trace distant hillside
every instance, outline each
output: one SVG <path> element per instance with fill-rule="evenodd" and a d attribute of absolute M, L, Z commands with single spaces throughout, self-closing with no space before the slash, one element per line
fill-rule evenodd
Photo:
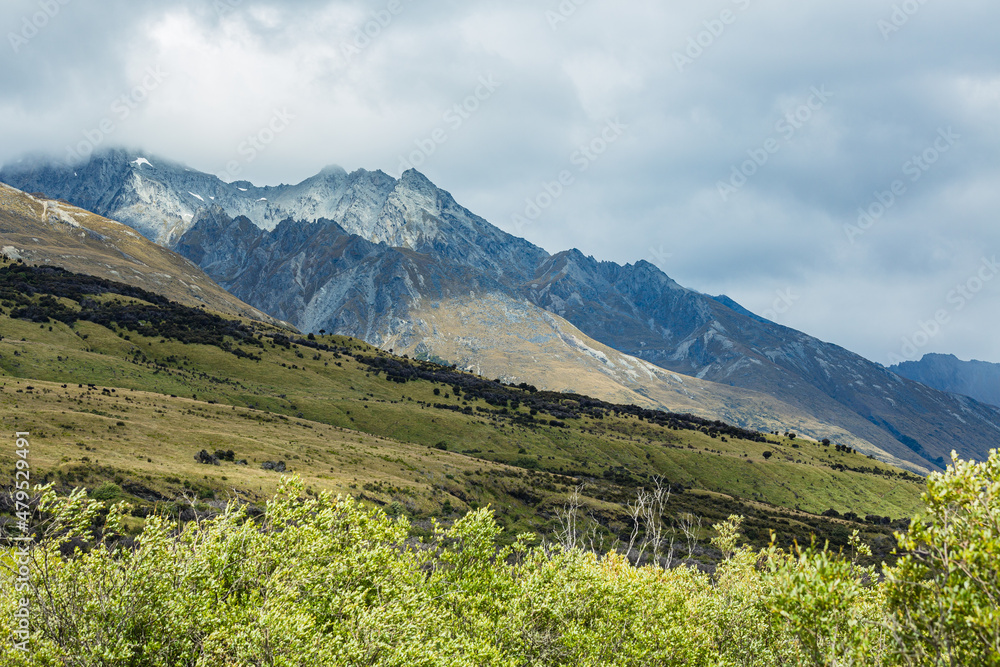
<path fill-rule="evenodd" d="M 928 354 L 918 361 L 906 361 L 888 368 L 899 375 L 941 391 L 965 395 L 984 403 L 1000 407 L 1000 364 L 974 360 L 970 361 L 962 361 L 953 355 L 935 354 Z"/>
<path fill-rule="evenodd" d="M 277 323 L 272 317 L 232 296 L 189 260 L 146 239 L 125 225 L 102 217 L 62 201 L 35 197 L 0 182 L 0 254 L 12 259 L 21 259 L 29 264 L 57 266 L 76 272 L 124 282 L 162 295 L 183 304 L 196 307 L 201 306 L 226 314 L 267 322 Z"/>

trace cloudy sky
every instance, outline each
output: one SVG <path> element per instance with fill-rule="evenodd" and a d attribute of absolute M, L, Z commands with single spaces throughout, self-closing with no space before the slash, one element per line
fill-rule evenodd
<path fill-rule="evenodd" d="M 553 252 L 571 247 L 616 262 L 652 261 L 681 284 L 712 294 L 726 293 L 753 311 L 884 363 L 936 351 L 1000 363 L 1000 223 L 1000 41 L 1000 5 L 990 0 L 709 0 L 705 2 L 581 0 L 297 0 L 174 0 L 6 0 L 0 9 L 0 163 L 34 150 L 64 155 L 94 146 L 126 145 L 231 178 L 236 175 L 262 185 L 301 181 L 329 163 L 397 174 L 412 164 L 482 217 Z"/>

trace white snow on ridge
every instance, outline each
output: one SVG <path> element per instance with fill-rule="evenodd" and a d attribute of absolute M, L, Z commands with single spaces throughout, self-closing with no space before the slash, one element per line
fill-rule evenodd
<path fill-rule="evenodd" d="M 267 198 L 263 198 L 263 197 L 257 200 L 258 201 L 267 201 Z"/>
<path fill-rule="evenodd" d="M 199 200 L 204 202 L 204 200 L 201 196 L 189 191 L 189 194 L 198 199 Z"/>
<path fill-rule="evenodd" d="M 240 187 L 236 188 L 242 192 L 247 192 L 247 189 L 245 188 L 238 188 Z"/>
<path fill-rule="evenodd" d="M 152 168 L 156 168 L 144 157 L 140 157 L 133 161 L 132 160 L 132 164 L 136 164 L 138 168 L 141 168 L 143 164 L 148 165 Z"/>

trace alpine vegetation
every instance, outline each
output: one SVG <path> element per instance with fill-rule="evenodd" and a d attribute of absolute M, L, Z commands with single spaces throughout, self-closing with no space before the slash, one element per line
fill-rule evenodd
<path fill-rule="evenodd" d="M 899 540 L 903 555 L 895 566 L 861 566 L 858 559 L 870 551 L 854 532 L 848 552 L 832 552 L 817 544 L 757 550 L 740 545 L 740 516 L 715 526 L 714 545 L 725 557 L 712 576 L 689 567 L 635 566 L 617 551 L 603 555 L 577 547 L 543 543 L 524 533 L 502 548 L 492 510 L 483 507 L 417 541 L 408 538 L 408 521 L 327 492 L 310 496 L 296 478 L 286 478 L 259 518 L 233 504 L 214 518 L 192 520 L 182 527 L 166 517 L 150 516 L 135 540 L 122 539 L 129 510 L 122 502 L 109 506 L 78 491 L 66 497 L 36 486 L 37 539 L 28 547 L 27 580 L 19 584 L 13 549 L 5 549 L 0 570 L 0 612 L 9 619 L 25 604 L 33 627 L 28 641 L 7 633 L 0 640 L 4 665 L 194 665 L 638 665 L 996 665 L 1000 654 L 1000 591 L 994 559 L 1000 547 L 1000 451 L 994 449 L 985 463 L 958 460 L 928 479 L 925 510 Z"/>

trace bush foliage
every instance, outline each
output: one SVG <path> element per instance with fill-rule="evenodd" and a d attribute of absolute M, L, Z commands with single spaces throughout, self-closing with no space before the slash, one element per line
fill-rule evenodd
<path fill-rule="evenodd" d="M 28 598 L 32 629 L 29 653 L 15 651 L 10 632 L 0 638 L 0 662 L 4 665 L 144 666 L 523 665 L 1000 665 L 1000 587 L 996 564 L 1000 549 L 1000 452 L 994 450 L 986 463 L 958 461 L 929 479 L 925 511 L 900 538 L 905 553 L 894 567 L 859 566 L 856 561 L 867 549 L 854 535 L 849 553 L 833 553 L 816 545 L 786 551 L 774 546 L 758 551 L 739 544 L 739 516 L 717 526 L 714 544 L 726 557 L 712 576 L 688 567 L 633 566 L 624 556 L 534 544 L 531 535 L 520 535 L 512 546 L 498 547 L 499 527 L 488 509 L 476 510 L 419 542 L 409 538 L 408 522 L 344 497 L 306 497 L 298 480 L 286 479 L 261 518 L 252 518 L 235 505 L 212 519 L 191 521 L 182 527 L 163 517 L 150 516 L 135 541 L 121 539 L 127 506 L 110 505 L 79 492 L 63 498 L 44 490 L 39 503 L 42 530 L 31 550 L 28 591 L 17 592 L 12 548 L 4 555 L 0 578 L 0 614 L 12 624 L 20 597 Z"/>

